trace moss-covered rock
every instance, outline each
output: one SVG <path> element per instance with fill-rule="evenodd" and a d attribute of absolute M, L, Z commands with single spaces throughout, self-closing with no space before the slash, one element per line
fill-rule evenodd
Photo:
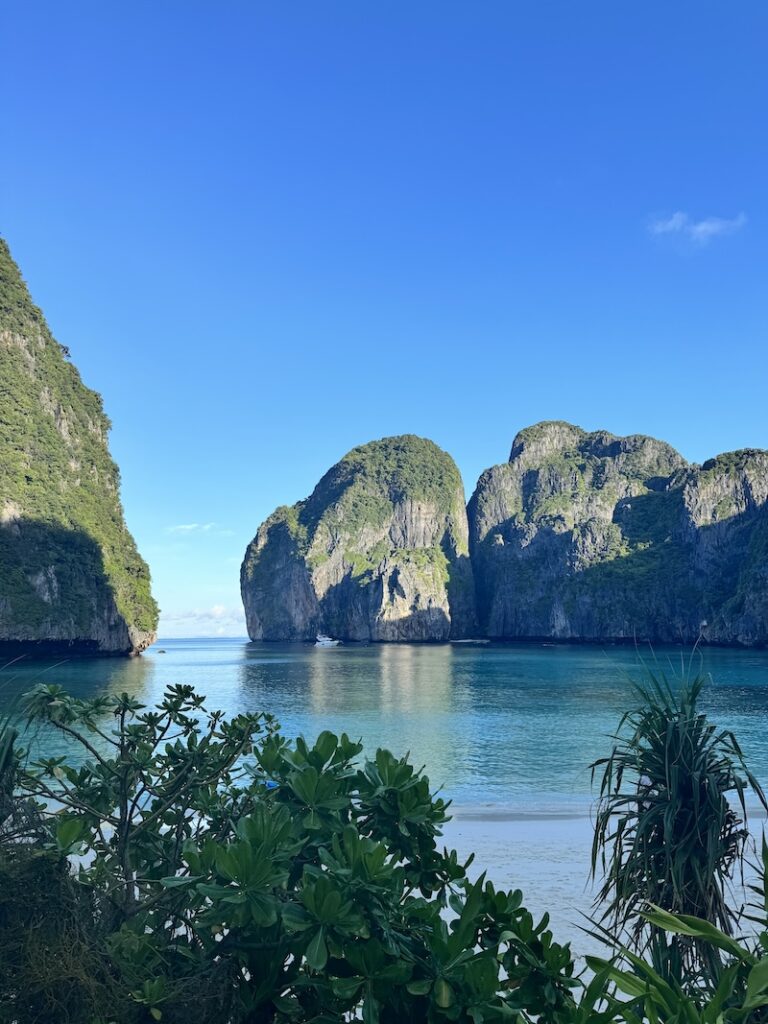
<path fill-rule="evenodd" d="M 34 305 L 5 242 L 0 239 L 0 648 L 8 651 L 130 654 L 141 650 L 154 640 L 158 611 L 151 594 L 149 571 L 125 525 L 119 494 L 119 474 L 106 446 L 109 426 L 99 395 L 85 387 L 65 348 L 54 340 L 39 309 Z"/>
<path fill-rule="evenodd" d="M 260 528 L 248 549 L 241 569 L 241 586 L 249 634 L 254 639 L 288 640 L 313 638 L 320 631 L 348 640 L 442 640 L 471 634 L 474 627 L 474 590 L 468 554 L 467 524 L 462 480 L 453 459 L 430 441 L 411 435 L 383 439 L 353 449 L 322 478 L 310 497 L 294 506 L 278 508 Z"/>
<path fill-rule="evenodd" d="M 667 444 L 645 436 L 617 437 L 603 431 L 588 433 L 568 423 L 545 422 L 520 432 L 513 443 L 509 462 L 484 472 L 469 505 L 470 539 L 481 627 L 488 636 L 597 640 L 614 639 L 693 642 L 701 635 L 716 643 L 768 644 L 768 452 L 750 450 L 722 455 L 700 466 L 690 466 Z"/>

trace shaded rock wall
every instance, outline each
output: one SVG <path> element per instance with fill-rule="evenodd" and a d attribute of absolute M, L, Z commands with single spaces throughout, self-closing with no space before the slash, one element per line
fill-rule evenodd
<path fill-rule="evenodd" d="M 119 474 L 106 446 L 109 424 L 98 395 L 84 386 L 66 351 L 52 336 L 39 309 L 34 305 L 5 243 L 0 239 L 0 645 L 4 652 L 134 654 L 154 640 L 158 611 L 151 594 L 149 573 L 125 524 L 119 493 Z"/>
<path fill-rule="evenodd" d="M 690 466 L 667 444 L 641 435 L 619 438 L 602 431 L 589 434 L 567 423 L 543 423 L 521 432 L 513 443 L 509 462 L 484 472 L 469 504 L 470 540 L 481 629 L 487 636 L 508 638 L 539 637 L 567 640 L 640 639 L 692 643 L 701 635 L 712 642 L 754 644 L 768 643 L 766 533 L 768 510 L 768 454 L 760 451 L 733 452 L 699 466 Z"/>

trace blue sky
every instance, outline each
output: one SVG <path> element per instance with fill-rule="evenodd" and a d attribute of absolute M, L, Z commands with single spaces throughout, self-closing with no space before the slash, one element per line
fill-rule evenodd
<path fill-rule="evenodd" d="M 237 572 L 245 546 L 270 510 L 308 495 L 320 475 L 352 446 L 383 435 L 412 432 L 430 437 L 456 457 L 469 493 L 482 469 L 506 458 L 515 431 L 544 417 L 663 437 L 693 461 L 736 447 L 768 446 L 766 269 L 768 262 L 767 8 L 761 3 L 385 2 L 196 2 L 68 3 L 9 0 L 0 14 L 3 159 L 0 163 L 0 225 L 39 303 L 89 385 L 101 392 L 113 424 L 111 448 L 121 468 L 127 520 L 151 566 L 162 611 L 161 635 L 243 633 Z"/>

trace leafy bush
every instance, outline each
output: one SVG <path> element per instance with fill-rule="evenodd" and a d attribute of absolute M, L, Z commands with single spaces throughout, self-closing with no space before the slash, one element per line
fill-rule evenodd
<path fill-rule="evenodd" d="M 38 687 L 25 699 L 28 723 L 60 732 L 71 742 L 72 755 L 27 763 L 7 722 L 0 741 L 0 1020 L 21 1024 L 137 1024 L 141 1022 L 249 1024 L 340 1024 L 345 1021 L 482 1024 L 504 1020 L 564 1024 L 764 1024 L 768 1019 L 768 845 L 763 845 L 757 939 L 751 945 L 727 933 L 734 920 L 723 885 L 745 854 L 743 817 L 728 807 L 724 794 L 733 789 L 742 807 L 746 784 L 763 793 L 746 769 L 735 737 L 717 730 L 696 710 L 700 679 L 675 694 L 660 680 L 639 689 L 640 706 L 625 717 L 634 729 L 605 760 L 594 859 L 604 853 L 608 872 L 602 894 L 615 927 L 609 958 L 587 957 L 590 976 L 577 977 L 569 948 L 553 942 L 546 917 L 536 925 L 518 892 L 500 892 L 482 876 L 473 882 L 455 853 L 437 848 L 448 806 L 430 794 L 428 779 L 405 760 L 381 750 L 366 761 L 359 743 L 324 731 L 314 744 L 287 741 L 267 715 L 240 715 L 228 721 L 188 687 L 171 687 L 157 707 L 149 710 L 127 695 L 80 702 L 57 687 Z M 699 851 L 692 839 L 696 827 L 707 841 Z M 656 894 L 674 909 L 649 902 Z"/>
<path fill-rule="evenodd" d="M 311 747 L 302 738 L 290 744 L 267 715 L 241 715 L 227 722 L 188 687 L 170 687 L 158 708 L 148 710 L 127 695 L 80 702 L 56 687 L 37 687 L 26 701 L 28 719 L 65 734 L 86 758 L 46 758 L 21 771 L 21 796 L 34 795 L 47 827 L 47 841 L 37 845 L 25 888 L 52 887 L 67 910 L 54 916 L 68 927 L 48 927 L 46 948 L 11 966 L 0 961 L 0 1007 L 14 1006 L 15 1020 L 108 1021 L 337 1022 L 356 1019 L 384 1024 L 406 1021 L 497 1021 L 519 1017 L 555 1023 L 574 1010 L 574 965 L 568 948 L 554 943 L 545 919 L 537 924 L 522 905 L 522 893 L 497 891 L 483 876 L 472 883 L 455 853 L 436 847 L 448 805 L 431 796 L 426 776 L 384 750 L 360 764 L 361 744 L 325 731 Z M 46 977 L 46 964 L 73 943 L 88 972 L 62 1002 L 60 979 Z M 0 922 L 26 927 L 19 907 Z M 66 872 L 67 857 L 79 859 L 76 874 Z"/>

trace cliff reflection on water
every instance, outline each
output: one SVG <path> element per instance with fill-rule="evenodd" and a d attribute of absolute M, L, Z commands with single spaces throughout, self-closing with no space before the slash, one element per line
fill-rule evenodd
<path fill-rule="evenodd" d="M 244 710 L 273 712 L 286 735 L 313 738 L 324 728 L 362 738 L 369 753 L 382 745 L 425 765 L 433 785 L 462 807 L 471 806 L 477 813 L 547 814 L 586 814 L 590 803 L 589 763 L 608 749 L 609 737 L 631 698 L 629 674 L 637 674 L 637 655 L 631 648 L 510 644 L 373 645 L 320 649 L 304 644 L 252 644 L 242 640 L 165 640 L 137 659 L 15 663 L 0 670 L 0 706 L 36 682 L 58 683 L 81 697 L 126 691 L 149 705 L 159 699 L 169 683 L 188 683 L 207 695 L 209 706 L 233 714 Z M 715 677 L 706 694 L 705 707 L 717 723 L 735 730 L 758 777 L 768 783 L 768 651 L 709 649 L 704 652 L 703 668 Z M 656 651 L 659 661 L 671 660 L 679 669 L 680 650 Z"/>

